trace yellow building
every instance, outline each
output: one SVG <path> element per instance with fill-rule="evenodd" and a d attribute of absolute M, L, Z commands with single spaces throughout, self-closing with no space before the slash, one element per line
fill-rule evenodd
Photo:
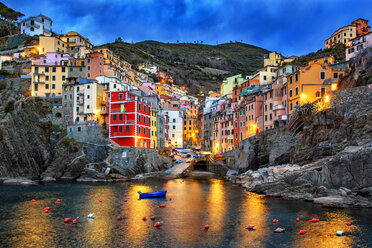
<path fill-rule="evenodd" d="M 269 53 L 269 54 L 264 56 L 264 67 L 269 66 L 273 66 L 275 67 L 283 65 L 285 63 L 289 63 L 293 61 L 295 59 L 291 58 L 283 58 L 281 54 L 274 51 L 274 52 Z"/>
<path fill-rule="evenodd" d="M 259 83 L 262 84 L 266 84 L 270 83 L 275 79 L 277 75 L 277 71 L 278 67 L 269 65 L 261 69 L 254 75 L 253 76 L 251 80 L 259 80 Z"/>
<path fill-rule="evenodd" d="M 240 73 L 239 75 L 232 76 L 225 79 L 223 81 L 220 87 L 220 95 L 223 96 L 227 95 L 232 94 L 233 88 L 236 86 L 240 86 L 245 80 Z"/>
<path fill-rule="evenodd" d="M 287 77 L 288 93 L 288 113 L 291 114 L 295 111 L 295 106 L 300 105 L 318 100 L 322 98 L 329 97 L 328 94 L 330 91 L 335 89 L 338 83 L 340 77 L 342 77 L 345 72 L 342 70 L 334 70 L 331 66 L 315 62 L 310 65 L 301 68 L 296 72 L 291 74 Z"/>
<path fill-rule="evenodd" d="M 156 149 L 157 147 L 157 119 L 158 109 L 156 108 L 152 108 L 151 117 L 151 148 Z"/>
<path fill-rule="evenodd" d="M 67 43 L 61 40 L 60 38 L 56 37 L 40 36 L 39 39 L 39 54 L 43 54 L 56 52 L 61 53 L 66 53 L 70 54 L 70 50 Z"/>
<path fill-rule="evenodd" d="M 183 133 L 184 137 L 183 142 L 184 142 L 184 146 L 196 147 L 200 147 L 200 143 L 198 137 L 200 131 L 198 128 L 198 107 L 195 103 L 191 103 L 187 108 L 186 112 L 184 116 L 184 129 Z"/>
<path fill-rule="evenodd" d="M 90 42 L 89 40 L 82 36 L 78 33 L 73 31 L 71 31 L 62 36 L 60 36 L 60 39 L 67 44 L 70 48 L 73 57 L 78 58 L 85 58 L 86 54 L 92 52 L 93 46 Z"/>
<path fill-rule="evenodd" d="M 357 27 L 352 25 L 348 25 L 338 29 L 338 30 L 334 32 L 330 38 L 326 39 L 324 43 L 326 49 L 331 47 L 339 43 L 347 44 L 350 41 L 348 40 L 354 39 L 357 35 Z"/>

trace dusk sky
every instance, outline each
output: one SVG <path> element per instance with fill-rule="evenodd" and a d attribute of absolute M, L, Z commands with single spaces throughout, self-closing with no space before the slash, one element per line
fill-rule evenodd
<path fill-rule="evenodd" d="M 42 0 L 4 0 L 6 5 L 25 14 L 26 17 L 37 15 L 41 13 L 53 19 L 53 31 L 57 33 L 65 33 L 72 30 L 78 32 L 89 39 L 95 45 L 114 41 L 119 36 L 128 42 L 137 42 L 145 40 L 154 40 L 174 43 L 178 40 L 184 42 L 202 41 L 209 44 L 224 43 L 231 41 L 240 41 L 271 50 L 276 50 L 287 56 L 294 55 L 302 55 L 324 47 L 324 40 L 340 27 L 350 24 L 354 20 L 360 17 L 372 21 L 372 0 L 228 0 L 91 0 L 87 1 L 79 0 L 56 0 L 52 1 Z"/>

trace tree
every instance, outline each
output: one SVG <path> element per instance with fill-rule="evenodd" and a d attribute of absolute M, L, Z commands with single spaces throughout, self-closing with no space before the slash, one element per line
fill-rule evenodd
<path fill-rule="evenodd" d="M 115 43 L 119 43 L 123 42 L 122 38 L 121 37 L 117 37 L 119 38 L 115 39 Z"/>
<path fill-rule="evenodd" d="M 2 3 L 0 3 L 0 20 L 2 20 L 6 26 L 11 36 L 13 34 L 13 30 L 12 30 L 17 23 L 19 18 L 24 16 L 24 14 L 7 7 L 7 6 Z"/>

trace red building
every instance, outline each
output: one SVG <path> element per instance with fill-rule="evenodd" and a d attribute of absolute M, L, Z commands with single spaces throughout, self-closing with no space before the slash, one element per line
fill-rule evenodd
<path fill-rule="evenodd" d="M 104 75 L 104 57 L 103 53 L 97 52 L 92 52 L 94 53 L 87 54 L 85 61 L 86 68 L 86 78 L 89 79 L 96 79 L 97 75 L 98 76 Z"/>
<path fill-rule="evenodd" d="M 357 36 L 358 37 L 362 35 L 366 34 L 370 32 L 370 26 L 368 26 L 368 20 L 367 20 L 360 18 L 350 23 L 355 26 L 356 26 Z"/>
<path fill-rule="evenodd" d="M 131 94 L 128 92 L 110 92 L 108 100 L 109 102 L 109 138 L 120 146 L 131 147 L 139 147 L 150 148 L 151 144 L 151 105 L 138 96 Z"/>

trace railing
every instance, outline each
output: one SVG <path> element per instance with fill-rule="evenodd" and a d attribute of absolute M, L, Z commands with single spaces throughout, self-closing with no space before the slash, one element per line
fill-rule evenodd
<path fill-rule="evenodd" d="M 79 105 L 83 105 L 84 103 L 84 99 L 79 99 L 81 100 L 77 100 L 77 104 Z"/>
<path fill-rule="evenodd" d="M 32 74 L 37 75 L 43 75 L 46 73 L 44 72 L 34 71 L 34 73 Z"/>
<path fill-rule="evenodd" d="M 35 83 L 45 83 L 45 80 L 35 79 L 32 81 Z"/>
<path fill-rule="evenodd" d="M 285 109 L 285 105 L 275 105 L 273 109 L 274 111 L 277 110 L 281 110 Z"/>

